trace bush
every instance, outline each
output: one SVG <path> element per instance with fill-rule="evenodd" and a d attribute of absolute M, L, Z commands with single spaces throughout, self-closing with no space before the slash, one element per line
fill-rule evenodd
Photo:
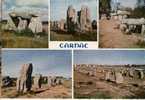
<path fill-rule="evenodd" d="M 136 7 L 131 13 L 131 17 L 136 18 L 145 18 L 145 7 L 144 6 L 142 7 Z"/>

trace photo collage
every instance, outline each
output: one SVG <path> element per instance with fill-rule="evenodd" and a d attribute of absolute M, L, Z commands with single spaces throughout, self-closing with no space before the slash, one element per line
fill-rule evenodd
<path fill-rule="evenodd" d="M 102 99 L 145 99 L 145 0 L 0 0 L 0 99 L 53 99 Z"/>

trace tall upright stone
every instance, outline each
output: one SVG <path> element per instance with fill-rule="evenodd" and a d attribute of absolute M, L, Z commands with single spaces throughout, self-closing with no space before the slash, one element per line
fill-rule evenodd
<path fill-rule="evenodd" d="M 111 71 L 110 73 L 109 71 L 105 73 L 105 79 L 106 81 L 110 81 L 111 79 Z"/>
<path fill-rule="evenodd" d="M 67 31 L 71 33 L 75 32 L 76 16 L 76 12 L 72 5 L 68 7 L 67 12 Z"/>
<path fill-rule="evenodd" d="M 134 76 L 134 71 L 135 70 L 131 69 L 129 71 L 129 76 L 133 78 Z"/>
<path fill-rule="evenodd" d="M 60 28 L 59 26 L 60 30 L 64 30 L 65 28 L 65 20 L 63 19 L 61 19 L 59 23 L 60 23 Z"/>
<path fill-rule="evenodd" d="M 42 23 L 40 19 L 41 18 L 34 16 L 36 17 L 32 17 L 30 23 L 28 27 L 32 30 L 33 33 L 38 33 L 43 31 Z"/>
<path fill-rule="evenodd" d="M 27 25 L 28 25 L 27 20 L 22 20 L 21 17 L 19 17 L 19 21 L 18 28 L 19 31 L 26 29 Z"/>
<path fill-rule="evenodd" d="M 52 77 L 50 76 L 48 76 L 47 81 L 48 87 L 51 87 L 52 85 Z"/>
<path fill-rule="evenodd" d="M 20 75 L 17 80 L 17 92 L 25 93 L 26 92 L 31 90 L 32 84 L 32 75 L 33 67 L 32 63 L 28 63 L 30 64 L 26 64 L 22 65 L 21 72 L 20 70 Z"/>
<path fill-rule="evenodd" d="M 115 72 L 115 82 L 118 84 L 120 84 L 124 82 L 124 79 L 121 73 L 119 72 Z"/>
<path fill-rule="evenodd" d="M 82 10 L 78 13 L 80 13 L 79 16 L 79 21 L 78 21 L 80 25 L 80 30 L 83 31 L 89 31 L 91 28 L 91 24 L 90 11 L 88 7 L 86 6 L 82 6 L 81 9 Z"/>
<path fill-rule="evenodd" d="M 41 88 L 42 82 L 42 75 L 40 74 L 36 74 L 34 78 L 34 87 L 37 89 Z"/>
<path fill-rule="evenodd" d="M 140 70 L 139 73 L 139 78 L 142 79 L 144 78 L 144 74 L 143 70 Z"/>

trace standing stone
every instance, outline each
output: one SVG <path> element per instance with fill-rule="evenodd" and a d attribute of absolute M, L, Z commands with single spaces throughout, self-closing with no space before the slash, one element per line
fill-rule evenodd
<path fill-rule="evenodd" d="M 42 23 L 39 17 L 32 17 L 30 23 L 28 27 L 32 30 L 33 33 L 37 33 L 42 32 L 43 29 L 42 24 Z"/>
<path fill-rule="evenodd" d="M 139 72 L 139 78 L 142 79 L 144 78 L 144 73 L 141 69 Z"/>
<path fill-rule="evenodd" d="M 76 12 L 74 8 L 72 7 L 74 6 L 69 6 L 67 12 L 67 31 L 71 33 L 74 32 L 75 32 L 75 28 L 76 20 L 76 13 L 75 15 Z"/>
<path fill-rule="evenodd" d="M 116 72 L 115 75 L 115 80 L 117 84 L 119 84 L 123 83 L 124 79 L 121 73 L 120 72 Z"/>
<path fill-rule="evenodd" d="M 145 35 L 145 25 L 142 25 L 141 34 L 144 35 Z"/>
<path fill-rule="evenodd" d="M 8 21 L 4 29 L 7 30 L 11 30 L 9 31 L 13 30 L 16 30 L 17 29 L 16 26 L 12 20 L 13 19 L 8 19 Z"/>
<path fill-rule="evenodd" d="M 62 83 L 62 79 L 60 78 L 56 78 L 56 85 L 61 85 Z"/>
<path fill-rule="evenodd" d="M 42 75 L 40 74 L 36 74 L 34 78 L 34 87 L 37 89 L 41 88 L 42 82 Z"/>
<path fill-rule="evenodd" d="M 50 76 L 48 76 L 47 81 L 48 87 L 51 87 L 52 85 L 52 77 Z"/>
<path fill-rule="evenodd" d="M 129 70 L 129 75 L 130 77 L 134 77 L 134 70 L 132 69 Z"/>
<path fill-rule="evenodd" d="M 17 92 L 19 92 L 24 93 L 31 90 L 32 84 L 32 75 L 31 77 L 32 73 L 33 67 L 32 63 L 28 63 L 30 64 L 26 64 L 22 65 L 22 68 L 20 72 L 20 77 L 18 77 L 17 82 Z"/>
<path fill-rule="evenodd" d="M 65 22 L 64 18 L 63 20 L 62 18 L 60 21 L 60 30 L 64 30 Z"/>
<path fill-rule="evenodd" d="M 28 22 L 27 24 L 27 20 L 22 20 L 20 16 L 19 18 L 18 30 L 20 31 L 26 29 Z"/>
<path fill-rule="evenodd" d="M 111 72 L 107 71 L 109 72 L 106 72 L 105 76 L 105 80 L 108 81 L 110 81 L 111 77 L 110 79 L 111 75 Z"/>
<path fill-rule="evenodd" d="M 79 20 L 80 24 L 80 27 L 81 31 L 89 31 L 91 29 L 91 25 L 90 12 L 89 8 L 86 6 L 82 6 L 81 9 L 80 14 L 80 18 L 79 16 L 80 22 Z"/>

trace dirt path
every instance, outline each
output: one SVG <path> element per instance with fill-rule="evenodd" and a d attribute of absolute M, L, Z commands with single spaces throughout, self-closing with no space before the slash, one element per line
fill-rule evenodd
<path fill-rule="evenodd" d="M 13 98 L 71 98 L 72 92 L 71 93 L 71 88 L 68 88 L 62 85 L 60 85 L 52 87 L 48 87 L 47 85 L 44 85 L 39 89 L 32 88 L 32 91 L 29 93 L 22 94 L 22 95 L 17 93 L 16 91 L 16 87 L 3 88 L 2 90 L 3 96 L 3 98 L 8 98 L 6 97 Z"/>
<path fill-rule="evenodd" d="M 53 87 L 49 89 L 45 89 L 47 90 L 36 95 L 37 97 L 42 98 L 48 97 L 51 98 L 71 98 L 71 89 L 65 88 L 65 87 L 61 85 L 59 86 Z"/>
<path fill-rule="evenodd" d="M 100 77 L 98 73 L 97 76 L 98 77 L 94 77 L 83 74 L 76 71 L 74 73 L 74 79 L 75 85 L 74 83 L 75 89 L 74 87 L 75 98 L 98 98 L 103 99 L 101 98 L 107 99 L 112 98 L 116 99 L 127 98 L 144 98 L 145 89 L 144 91 L 145 86 L 136 86 L 132 85 L 132 83 L 128 83 L 126 82 L 122 84 L 117 84 L 112 82 L 108 82 L 104 80 L 102 80 L 101 75 Z M 133 80 L 133 84 L 134 82 L 137 83 L 135 82 L 139 83 L 137 82 L 139 81 Z M 89 82 L 89 84 L 85 84 L 88 82 Z M 98 79 L 99 78 L 101 79 Z"/>
<path fill-rule="evenodd" d="M 112 20 L 101 20 L 100 23 L 100 39 L 99 37 L 100 41 L 100 47 L 105 48 L 132 48 L 136 47 L 136 44 L 138 40 L 138 37 L 134 35 L 126 35 L 122 33 L 119 29 L 115 29 L 115 28 L 117 25 L 118 21 Z"/>

